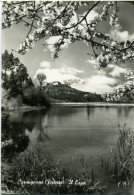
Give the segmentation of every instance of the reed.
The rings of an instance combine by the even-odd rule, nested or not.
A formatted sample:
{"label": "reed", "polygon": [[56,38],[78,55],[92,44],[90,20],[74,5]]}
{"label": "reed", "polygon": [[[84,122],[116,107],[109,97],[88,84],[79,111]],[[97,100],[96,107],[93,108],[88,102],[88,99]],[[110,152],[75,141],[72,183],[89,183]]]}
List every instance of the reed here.
{"label": "reed", "polygon": [[125,123],[125,125],[121,128],[120,124],[119,126],[118,124],[119,130],[119,135],[116,146],[115,148],[111,147],[111,152],[106,159],[100,157],[100,161],[101,167],[104,171],[105,178],[107,179],[107,183],[106,186],[109,183],[119,189],[124,190],[128,190],[132,188],[134,184],[134,136],[131,134],[130,129],[127,128]]}
{"label": "reed", "polygon": [[[79,174],[75,173],[75,175],[71,174],[70,170],[58,167],[60,166],[58,165],[53,163],[53,160],[51,154],[49,153],[42,155],[43,154],[38,147],[33,147],[24,152],[14,159],[9,169],[7,174],[4,174],[4,177],[2,177],[3,188],[2,187],[3,192],[14,193],[37,193],[54,194],[52,193],[58,194],[69,193],[67,194],[74,193],[84,194],[86,193],[90,194],[91,193],[101,193],[104,189],[104,187],[100,185],[100,182],[96,181],[94,174],[94,170],[92,168],[91,175],[83,173]],[[57,182],[61,182],[61,184],[54,184]],[[83,166],[84,166],[84,162],[82,161]],[[85,157],[82,157],[83,161]],[[81,157],[80,160],[81,161]]]}
{"label": "reed", "polygon": [[[48,152],[49,153],[43,153],[39,147],[32,147],[23,152],[16,157],[9,166],[2,165],[2,187],[3,193],[27,193],[64,194],[71,194],[75,193],[82,194],[96,194],[107,193],[109,189],[115,191],[116,188],[121,189],[123,193],[125,189],[128,193],[127,189],[133,187],[134,179],[134,136],[130,134],[130,129],[127,129],[125,124],[122,129],[119,124],[119,137],[115,148],[112,148],[111,153],[107,155],[107,158],[101,157],[97,160],[91,156],[89,160],[85,159],[84,155],[76,156],[72,159],[71,157],[69,165],[61,168],[61,167],[59,162],[54,164],[52,155]],[[47,181],[56,182],[60,180],[61,184],[51,184]],[[81,170],[77,172],[77,170],[81,165]],[[85,181],[85,184],[80,183]],[[101,176],[99,172],[99,171],[101,171]],[[73,182],[70,184],[71,180]],[[36,182],[40,182],[39,184]]]}
{"label": "reed", "polygon": [[117,143],[117,145],[114,152],[113,157],[113,176],[118,186],[120,186],[124,187],[133,185],[134,177],[134,140],[134,136],[130,134],[130,129],[126,129],[126,123],[121,130],[120,124],[119,126],[119,137]]}

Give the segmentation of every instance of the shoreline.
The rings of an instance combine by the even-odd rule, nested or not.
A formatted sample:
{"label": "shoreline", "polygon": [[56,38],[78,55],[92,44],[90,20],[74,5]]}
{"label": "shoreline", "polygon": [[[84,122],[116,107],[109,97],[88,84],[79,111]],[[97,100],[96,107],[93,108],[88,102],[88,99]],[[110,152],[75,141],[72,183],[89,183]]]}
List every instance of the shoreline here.
{"label": "shoreline", "polygon": [[[134,107],[134,103],[112,103],[96,102],[81,102],[83,103],[79,102],[80,103],[72,102],[65,102],[63,103],[50,103],[50,107],[68,107],[66,106],[73,107]],[[38,107],[34,106],[33,107],[31,106],[23,106],[21,107],[22,106],[14,108],[9,108],[2,111],[2,112],[6,112],[9,111],[7,112],[20,111],[25,111],[38,110],[47,109],[47,107],[45,106]]]}
{"label": "shoreline", "polygon": [[97,102],[90,102],[86,103],[82,102],[84,103],[78,103],[71,102],[67,103],[51,103],[51,106],[70,106],[77,107],[77,106],[81,107],[85,107],[89,106],[94,107],[110,107],[123,106],[127,106],[134,107],[134,103],[111,103]]}
{"label": "shoreline", "polygon": [[44,106],[39,107],[35,106],[22,106],[13,108],[4,109],[3,112],[5,112],[9,111],[9,112],[22,110],[27,111],[34,110],[45,109],[48,107]]}

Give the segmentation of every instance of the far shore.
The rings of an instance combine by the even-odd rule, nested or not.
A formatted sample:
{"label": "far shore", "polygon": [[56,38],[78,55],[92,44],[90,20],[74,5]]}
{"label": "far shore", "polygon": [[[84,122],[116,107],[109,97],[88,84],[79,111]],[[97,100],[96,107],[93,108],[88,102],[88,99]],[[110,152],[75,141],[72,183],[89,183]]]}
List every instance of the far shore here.
{"label": "far shore", "polygon": [[[114,103],[98,102],[76,102],[78,103],[74,102],[65,102],[63,103],[50,103],[50,108],[51,106],[54,107],[63,106],[78,107],[89,107],[87,106],[92,107],[134,107],[134,103]],[[4,111],[5,112],[10,111],[8,112],[17,111],[21,111],[21,110],[25,111],[38,110],[43,109],[47,109],[47,107],[45,106],[38,107],[36,106],[20,106],[18,107],[14,107],[4,108],[3,112]]]}
{"label": "far shore", "polygon": [[5,109],[2,111],[6,111],[4,112],[9,111],[18,111],[22,110],[26,111],[37,110],[42,109],[46,109],[46,106],[40,106],[42,107],[34,106],[29,106],[28,105],[24,106],[12,107],[3,108]]}
{"label": "far shore", "polygon": [[114,107],[119,106],[129,106],[134,107],[134,103],[113,103],[99,102],[85,102],[79,103],[81,102],[76,103],[72,102],[66,102],[64,103],[51,103],[51,106],[75,106],[73,107],[77,106],[84,107],[91,106],[95,107],[93,106],[98,107],[102,107],[106,106],[111,107],[116,106]]}

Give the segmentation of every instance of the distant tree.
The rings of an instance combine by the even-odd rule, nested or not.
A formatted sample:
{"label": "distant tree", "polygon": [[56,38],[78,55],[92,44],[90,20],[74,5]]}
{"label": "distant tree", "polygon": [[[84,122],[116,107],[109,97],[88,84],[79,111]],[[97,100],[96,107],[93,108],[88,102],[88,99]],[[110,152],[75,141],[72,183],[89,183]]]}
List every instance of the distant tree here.
{"label": "distant tree", "polygon": [[90,99],[89,94],[85,94],[84,97],[84,98],[87,102],[91,100]]}
{"label": "distant tree", "polygon": [[26,88],[24,91],[24,93],[25,103],[26,103],[32,106],[37,106],[37,102],[38,96],[37,88],[33,87],[28,87],[30,88]]}
{"label": "distant tree", "polygon": [[18,68],[16,70],[16,75],[15,73],[16,79],[18,82],[17,83],[19,88],[20,94],[22,94],[23,97],[23,90],[26,88],[34,86],[32,81],[28,74],[27,69],[23,64],[20,64]]}
{"label": "distant tree", "polygon": [[35,88],[37,87],[28,87],[30,88],[26,88],[24,91],[24,97],[25,101],[24,103],[25,103],[32,106],[49,106],[49,103],[45,97],[45,95],[43,91],[41,91],[39,87]]}
{"label": "distant tree", "polygon": [[68,86],[72,85],[70,84],[72,83],[68,81],[64,81],[64,84]]}
{"label": "distant tree", "polygon": [[37,74],[37,79],[40,85],[40,90],[42,87],[43,83],[46,78],[46,75],[42,73],[38,73],[40,74]]}
{"label": "distant tree", "polygon": [[[10,73],[7,84],[7,88],[4,89],[6,89],[8,93],[8,97],[9,99],[13,97],[15,97],[20,94],[22,95],[22,92],[19,90],[20,86],[18,86],[18,81],[16,77],[16,75],[14,71],[11,71],[11,75]],[[3,85],[5,81],[6,80],[4,80]],[[3,86],[4,88],[4,85]]]}
{"label": "distant tree", "polygon": [[8,97],[9,99],[13,97],[17,97],[19,95],[23,96],[24,89],[29,87],[34,86],[32,81],[28,74],[27,69],[22,63],[20,63],[19,59],[14,57],[12,53],[10,55],[7,50],[2,55],[2,87],[7,91]]}
{"label": "distant tree", "polygon": [[3,98],[4,99],[10,100],[9,104],[5,104],[6,101],[4,101],[4,108],[9,107],[13,107],[21,105],[23,103],[33,106],[42,105],[49,105],[48,101],[46,99],[44,94],[41,90],[43,83],[43,82],[46,78],[46,76],[42,73],[37,75],[37,78],[40,86],[36,88],[33,83],[31,78],[30,78],[26,68],[24,64],[20,63],[19,59],[14,57],[15,56],[11,53],[10,55],[7,50],[2,54],[2,87],[5,89],[6,93]]}
{"label": "distant tree", "polygon": [[27,72],[27,68],[22,64],[20,64],[18,68],[17,67],[16,71],[12,71],[9,77],[8,83],[9,95],[13,97],[15,97],[20,94],[23,98],[24,96],[23,94],[25,89],[30,87],[34,86],[32,81]]}
{"label": "distant tree", "polygon": [[2,70],[3,75],[7,75],[7,71],[11,71],[12,70],[19,65],[20,61],[19,63],[19,59],[14,57],[12,53],[10,55],[6,49],[5,51],[2,55],[2,68],[3,72]]}
{"label": "distant tree", "polygon": [[5,51],[2,55],[2,84],[3,88],[7,90],[9,87],[9,76],[11,72],[12,71],[18,66],[20,62],[19,63],[19,59],[14,57],[12,53],[10,55],[6,49]]}

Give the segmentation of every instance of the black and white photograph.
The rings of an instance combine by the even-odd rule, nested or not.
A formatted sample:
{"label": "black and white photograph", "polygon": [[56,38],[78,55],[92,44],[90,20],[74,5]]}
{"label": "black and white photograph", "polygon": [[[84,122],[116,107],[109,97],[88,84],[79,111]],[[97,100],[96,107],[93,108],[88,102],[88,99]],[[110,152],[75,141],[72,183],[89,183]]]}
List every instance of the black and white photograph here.
{"label": "black and white photograph", "polygon": [[8,194],[63,194],[122,195],[130,195],[134,194],[134,1],[38,1],[25,1],[4,1],[0,2],[1,22],[1,194]]}

